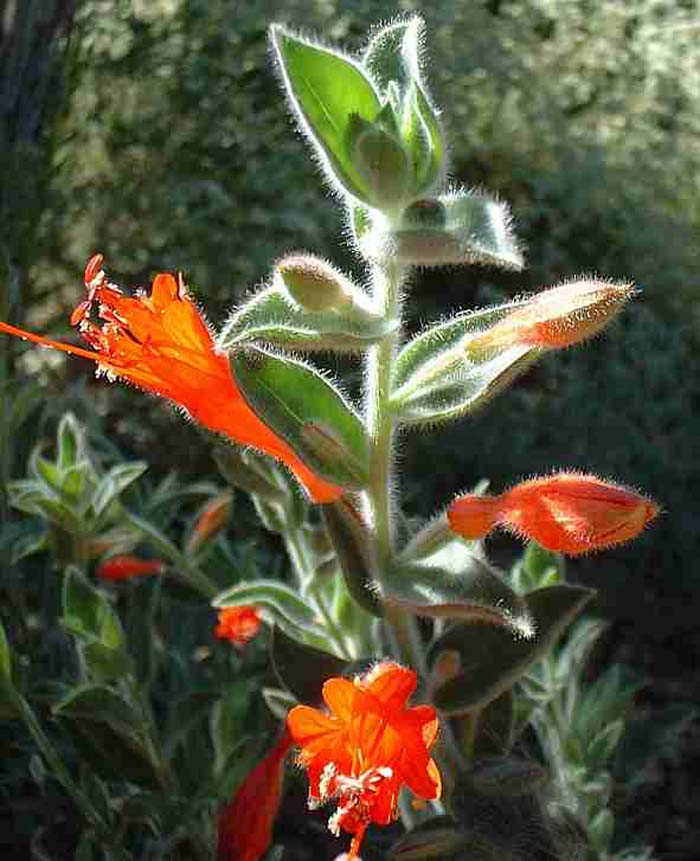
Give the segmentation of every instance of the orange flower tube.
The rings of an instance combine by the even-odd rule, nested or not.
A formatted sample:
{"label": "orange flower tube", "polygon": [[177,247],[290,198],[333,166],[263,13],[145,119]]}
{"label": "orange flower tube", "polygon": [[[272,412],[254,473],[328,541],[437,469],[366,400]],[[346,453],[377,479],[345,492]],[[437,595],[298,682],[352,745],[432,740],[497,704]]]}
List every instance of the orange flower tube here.
{"label": "orange flower tube", "polygon": [[147,560],[131,555],[125,554],[111,557],[99,565],[96,572],[97,578],[106,581],[116,581],[133,579],[138,577],[162,573],[166,567],[165,563],[160,560]]}
{"label": "orange flower tube", "polygon": [[[109,283],[102,268],[102,255],[96,255],[88,262],[85,272],[86,299],[76,307],[70,319],[92,350],[54,341],[0,322],[0,331],[96,362],[99,371],[110,377],[118,377],[170,401],[185,409],[198,423],[243,445],[248,445],[275,457],[291,469],[315,502],[329,502],[341,496],[341,490],[314,474],[287,444],[262,422],[245,401],[232,376],[227,357],[216,350],[212,335],[204,319],[189,296],[181,278],[162,273],[155,277],[150,295],[125,296],[116,285]],[[94,314],[101,320],[99,324],[93,321]]]}
{"label": "orange flower tube", "polygon": [[215,629],[215,637],[228,640],[241,649],[257,634],[261,624],[261,618],[256,606],[240,606],[236,607],[225,608],[219,611],[218,623]]}
{"label": "orange flower tube", "polygon": [[273,749],[247,776],[231,801],[222,808],[219,816],[217,861],[259,861],[268,849],[272,839],[272,830],[279,808],[283,779],[284,761],[292,745],[289,733],[285,731]]}
{"label": "orange flower tube", "polygon": [[659,513],[659,507],[651,500],[635,491],[600,479],[594,476],[570,472],[563,472],[552,476],[537,478],[520,483],[499,496],[483,496],[467,495],[459,497],[448,507],[447,516],[452,531],[472,540],[483,537],[498,525],[524,538],[532,539],[549,550],[575,556],[623,543],[636,537]]}
{"label": "orange flower tube", "polygon": [[438,721],[435,709],[427,704],[408,708],[406,703],[416,689],[416,673],[387,660],[379,664],[368,673],[350,680],[338,677],[329,679],[323,686],[323,696],[328,712],[306,706],[295,706],[288,714],[287,725],[294,741],[300,748],[299,761],[307,770],[309,778],[309,806],[313,808],[332,800],[337,804],[336,810],[329,820],[329,829],[337,836],[342,830],[353,835],[347,859],[356,859],[364,833],[371,822],[386,826],[396,818],[399,793],[404,784],[420,799],[438,799],[441,793],[441,777],[429,752],[438,734]]}

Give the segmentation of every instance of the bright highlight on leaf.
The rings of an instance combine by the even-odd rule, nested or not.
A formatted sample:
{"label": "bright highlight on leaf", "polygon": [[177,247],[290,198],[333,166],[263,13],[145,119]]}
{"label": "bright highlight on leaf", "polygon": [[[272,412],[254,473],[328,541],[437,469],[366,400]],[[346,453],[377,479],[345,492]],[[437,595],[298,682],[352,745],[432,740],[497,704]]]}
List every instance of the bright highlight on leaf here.
{"label": "bright highlight on leaf", "polygon": [[323,698],[329,713],[307,706],[297,706],[290,711],[287,724],[294,741],[300,748],[299,762],[307,769],[309,780],[309,806],[313,807],[332,801],[338,806],[329,821],[329,829],[337,835],[342,830],[353,835],[349,856],[355,858],[369,823],[387,825],[396,818],[399,792],[404,784],[420,799],[437,799],[441,793],[441,776],[429,753],[439,732],[436,711],[429,705],[406,707],[417,685],[417,673],[386,660],[367,673],[353,679],[331,678],[323,685]]}
{"label": "bright highlight on leaf", "polygon": [[659,508],[653,501],[632,490],[600,479],[594,476],[571,472],[563,472],[553,476],[538,478],[521,483],[499,496],[466,495],[458,498],[450,505],[447,514],[452,529],[468,539],[482,538],[493,529],[500,526],[524,538],[531,539],[550,550],[571,555],[579,555],[623,543],[636,537],[659,513]]}
{"label": "bright highlight on leaf", "polygon": [[258,633],[261,623],[261,617],[256,607],[250,606],[238,606],[219,610],[218,623],[215,629],[216,638],[228,640],[241,649]]}
{"label": "bright highlight on leaf", "polygon": [[118,377],[168,400],[185,409],[198,423],[238,443],[256,448],[285,463],[303,484],[314,501],[325,502],[339,497],[340,490],[313,473],[288,445],[264,424],[247,404],[231,376],[227,357],[216,350],[210,329],[190,297],[180,276],[160,274],[155,277],[150,295],[126,296],[119,287],[109,282],[102,268],[102,255],[96,255],[88,262],[85,273],[86,299],[77,306],[70,320],[93,350],[89,350],[53,341],[0,322],[0,331],[97,362],[98,371],[111,378]]}

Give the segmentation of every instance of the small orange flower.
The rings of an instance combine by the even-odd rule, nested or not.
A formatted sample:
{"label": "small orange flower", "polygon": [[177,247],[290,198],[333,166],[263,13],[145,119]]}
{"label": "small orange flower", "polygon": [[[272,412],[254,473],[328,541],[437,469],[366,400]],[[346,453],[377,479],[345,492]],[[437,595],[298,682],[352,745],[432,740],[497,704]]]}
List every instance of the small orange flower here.
{"label": "small orange flower", "polygon": [[260,861],[272,841],[272,829],[279,807],[285,758],[293,743],[289,734],[286,730],[270,753],[249,773],[231,801],[222,808],[219,816],[217,861]]}
{"label": "small orange flower", "polygon": [[306,706],[296,706],[288,714],[287,725],[294,741],[301,749],[298,761],[307,769],[309,780],[309,807],[315,807],[334,799],[338,806],[329,821],[329,829],[337,835],[343,830],[353,835],[348,858],[356,858],[364,833],[371,822],[385,826],[396,818],[399,792],[404,783],[420,799],[437,799],[441,793],[440,773],[430,755],[430,750],[437,736],[438,722],[435,709],[428,705],[407,707],[407,701],[415,690],[417,679],[415,672],[388,661],[379,664],[370,672],[351,681],[340,677],[328,679],[323,686],[323,698],[330,713]]}
{"label": "small orange flower", "polygon": [[240,648],[244,647],[257,633],[261,624],[261,618],[255,606],[239,606],[226,608],[219,611],[218,624],[215,629],[215,635],[221,639],[227,639]]}
{"label": "small orange flower", "polygon": [[217,351],[209,328],[187,292],[181,277],[162,273],[155,277],[150,294],[124,295],[120,288],[109,282],[102,268],[103,257],[97,254],[88,262],[85,272],[86,299],[74,309],[71,320],[92,350],[54,341],[0,322],[0,331],[97,362],[98,370],[110,377],[118,377],[181,406],[200,424],[243,445],[249,445],[280,460],[292,470],[315,502],[330,502],[341,494],[340,490],[314,474],[287,444],[262,422],[245,401],[232,376],[226,355]]}
{"label": "small orange flower", "polygon": [[162,573],[166,567],[165,563],[160,560],[147,560],[131,555],[126,554],[112,556],[99,565],[96,572],[97,578],[106,581],[114,581],[127,580],[142,576]]}
{"label": "small orange flower", "polygon": [[637,536],[659,513],[659,508],[653,501],[630,489],[604,481],[594,476],[570,472],[563,472],[552,476],[537,478],[519,484],[499,496],[484,496],[466,495],[458,498],[448,507],[447,516],[452,530],[469,539],[480,539],[498,525],[518,535],[535,541],[547,549],[571,555],[579,555],[625,542]]}

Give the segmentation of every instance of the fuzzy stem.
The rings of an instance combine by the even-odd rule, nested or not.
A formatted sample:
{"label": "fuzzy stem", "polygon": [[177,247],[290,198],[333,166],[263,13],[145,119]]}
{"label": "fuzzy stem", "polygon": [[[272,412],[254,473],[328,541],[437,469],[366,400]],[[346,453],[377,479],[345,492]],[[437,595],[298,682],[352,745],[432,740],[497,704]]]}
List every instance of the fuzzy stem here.
{"label": "fuzzy stem", "polygon": [[[401,335],[401,288],[405,270],[393,260],[375,265],[373,272],[373,290],[375,303],[386,319],[398,321],[396,328],[373,347],[369,355],[367,374],[366,415],[370,439],[370,481],[367,497],[367,510],[375,532],[378,553],[379,577],[386,578],[393,564],[395,529],[392,493],[395,426],[391,408],[391,397],[394,362]],[[418,630],[414,619],[408,612],[388,604],[385,609],[392,646],[397,658],[413,666],[420,672],[425,672],[425,659]]]}

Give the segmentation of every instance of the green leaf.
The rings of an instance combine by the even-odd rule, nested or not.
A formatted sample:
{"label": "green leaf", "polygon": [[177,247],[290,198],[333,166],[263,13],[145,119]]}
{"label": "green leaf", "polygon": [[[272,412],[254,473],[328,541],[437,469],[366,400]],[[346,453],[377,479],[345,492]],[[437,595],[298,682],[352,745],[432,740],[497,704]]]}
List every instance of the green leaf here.
{"label": "green leaf", "polygon": [[268,708],[274,717],[281,721],[284,721],[290,709],[297,703],[297,699],[290,692],[277,688],[267,687],[262,689],[262,696]]}
{"label": "green leaf", "polygon": [[341,393],[317,371],[298,361],[273,355],[263,350],[251,347],[234,354],[231,359],[232,371],[245,399],[258,416],[292,447],[300,458],[315,472],[332,483],[351,489],[362,489],[368,482],[368,440],[362,420]]}
{"label": "green leaf", "polygon": [[479,555],[472,545],[454,536],[453,540],[419,562],[403,564],[384,578],[383,601],[398,605],[417,615],[489,622],[495,625],[505,625],[523,637],[532,636],[534,628],[526,602],[512,590],[503,577]]}
{"label": "green leaf", "polygon": [[359,64],[332,50],[311,44],[288,33],[278,26],[272,26],[271,31],[272,40],[283,75],[290,101],[311,141],[315,144],[331,178],[361,200],[365,200],[367,195],[366,185],[353,163],[348,150],[348,134],[354,116],[372,123],[381,108],[380,100],[371,81]]}
{"label": "green leaf", "polygon": [[315,312],[304,309],[282,291],[274,287],[268,287],[258,293],[235,312],[225,325],[218,338],[220,349],[229,350],[252,341],[261,341],[283,347],[304,351],[319,351],[360,352],[394,330],[397,325],[397,321],[388,321],[379,316],[334,310]]}
{"label": "green leaf", "polygon": [[585,761],[591,769],[603,769],[613,755],[621,739],[625,729],[625,722],[622,718],[610,723],[597,733],[586,746],[584,752]]}
{"label": "green leaf", "polygon": [[348,664],[328,651],[310,647],[286,635],[282,630],[275,628],[272,636],[271,657],[274,670],[281,684],[301,703],[315,705],[321,702],[321,692],[324,682],[331,677],[342,675]]}
{"label": "green leaf", "polygon": [[462,658],[462,672],[442,685],[435,692],[433,700],[436,706],[449,714],[456,714],[482,707],[510,688],[535,660],[544,654],[583,607],[595,595],[592,590],[577,586],[559,585],[535,591],[527,596],[527,603],[536,628],[535,636],[530,639],[515,636],[509,629],[492,624],[464,623],[453,626],[434,642],[430,650],[434,656],[445,650],[458,650]]}
{"label": "green leaf", "polygon": [[317,623],[315,610],[300,597],[296,591],[280,581],[260,579],[239,583],[219,594],[212,602],[214,607],[221,608],[252,605],[257,607],[270,623],[278,625],[292,637],[310,643],[322,646],[327,644],[327,636],[325,630]]}
{"label": "green leaf", "polygon": [[469,773],[469,780],[474,790],[483,795],[515,797],[528,794],[542,787],[548,779],[548,772],[539,763],[508,756],[495,756],[476,761]]}
{"label": "green leaf", "polygon": [[418,200],[404,210],[400,223],[395,228],[378,220],[371,230],[365,232],[359,242],[360,251],[370,259],[380,259],[391,253],[399,263],[422,266],[467,265],[479,264],[520,271],[524,265],[524,259],[512,231],[509,211],[506,205],[480,192],[463,190],[433,198]]}
{"label": "green leaf", "polygon": [[112,689],[102,686],[86,686],[73,691],[53,709],[57,716],[68,720],[79,745],[83,745],[91,754],[89,761],[99,774],[107,779],[119,779],[154,788],[162,787],[160,770],[145,741],[145,728],[139,713],[131,704]]}
{"label": "green leaf", "polygon": [[522,345],[502,347],[477,360],[468,353],[469,340],[495,324],[519,303],[509,303],[496,307],[464,313],[433,326],[413,338],[401,351],[396,361],[392,404],[399,420],[408,424],[431,424],[456,418],[481,406],[523,372],[542,353],[537,349]]}
{"label": "green leaf", "polygon": [[444,174],[446,155],[446,150],[442,132],[435,113],[421,88],[414,83],[409,89],[405,98],[401,132],[403,144],[411,160],[414,183],[412,190],[415,197],[429,193]]}
{"label": "green leaf", "polygon": [[85,457],[86,449],[83,430],[73,413],[68,412],[62,416],[57,429],[57,465],[60,470],[67,470]]}
{"label": "green leaf", "polygon": [[0,620],[0,677],[4,678],[7,682],[11,682],[12,674],[12,666],[11,651],[4,627]]}
{"label": "green leaf", "polygon": [[148,467],[147,463],[140,461],[130,463],[125,463],[114,466],[100,481],[92,497],[91,506],[95,514],[99,516],[122,492],[142,475]]}
{"label": "green leaf", "polygon": [[473,741],[473,754],[479,758],[504,754],[510,750],[512,746],[515,726],[514,699],[512,690],[508,689],[491,701],[482,709],[478,713],[476,719],[477,723]]}
{"label": "green leaf", "polygon": [[350,500],[344,497],[336,501],[320,506],[323,521],[334,548],[348,591],[355,601],[364,609],[375,616],[381,617],[383,613],[376,576],[376,552],[374,535],[366,526],[361,516]]}
{"label": "green leaf", "polygon": [[88,582],[78,569],[70,566],[65,571],[62,598],[63,615],[61,620],[64,627],[84,642],[84,657],[99,675],[103,673],[112,677],[120,675],[127,670],[128,661],[124,649],[124,635],[119,619],[105,596]]}

